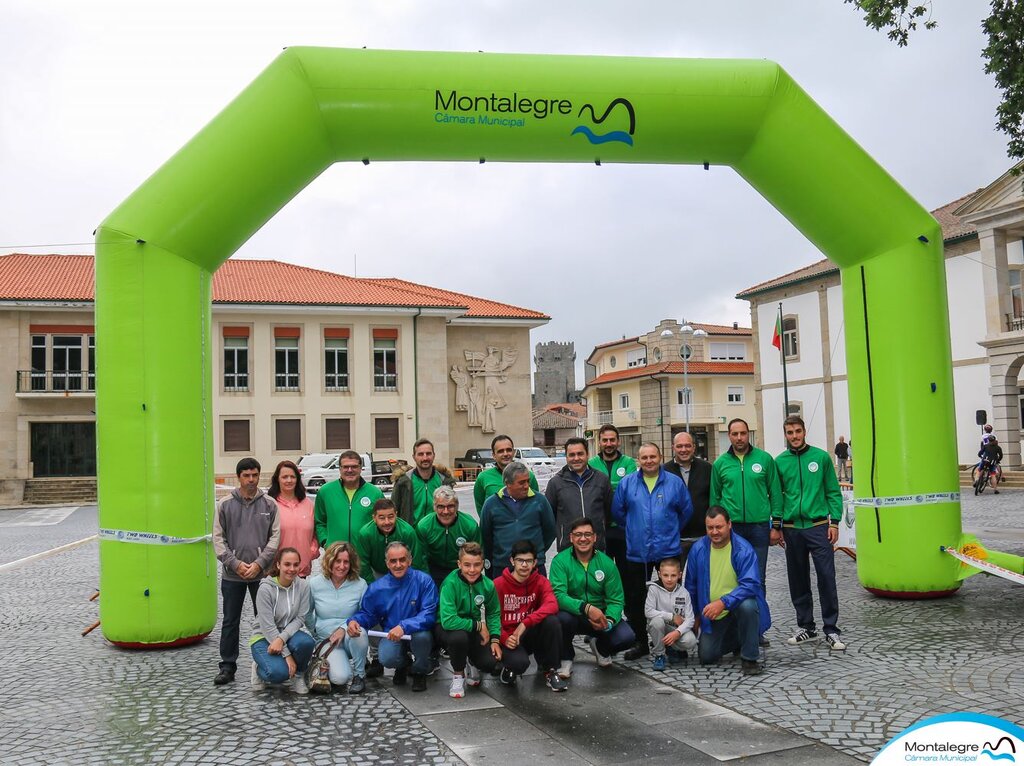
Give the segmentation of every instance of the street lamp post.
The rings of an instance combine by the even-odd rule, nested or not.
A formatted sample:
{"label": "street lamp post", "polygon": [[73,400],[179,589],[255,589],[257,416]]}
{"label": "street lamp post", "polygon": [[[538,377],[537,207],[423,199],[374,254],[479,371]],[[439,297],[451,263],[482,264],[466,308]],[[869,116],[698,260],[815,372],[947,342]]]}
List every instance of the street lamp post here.
{"label": "street lamp post", "polygon": [[686,431],[690,433],[690,411],[691,391],[688,382],[688,359],[692,352],[692,348],[689,344],[691,339],[696,338],[703,338],[707,336],[707,332],[699,328],[695,330],[690,324],[685,324],[681,327],[680,332],[684,339],[684,345],[680,350],[680,354],[683,360],[684,386],[684,418]]}

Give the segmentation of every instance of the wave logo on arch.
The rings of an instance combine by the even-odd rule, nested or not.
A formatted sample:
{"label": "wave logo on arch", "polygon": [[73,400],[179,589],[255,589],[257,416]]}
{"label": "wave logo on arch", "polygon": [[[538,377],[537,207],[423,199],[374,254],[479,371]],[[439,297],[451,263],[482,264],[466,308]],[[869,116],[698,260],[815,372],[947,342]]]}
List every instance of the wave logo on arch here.
{"label": "wave logo on arch", "polygon": [[887,766],[891,764],[934,763],[1017,764],[1018,754],[1024,755],[1024,729],[1006,720],[978,713],[955,713],[925,719],[900,733],[883,748],[872,762],[872,766]]}
{"label": "wave logo on arch", "polygon": [[[624,98],[619,97],[612,100],[604,110],[600,117],[597,116],[594,106],[589,103],[583,104],[577,115],[582,118],[588,111],[590,118],[590,124],[580,124],[572,130],[571,135],[583,134],[591,144],[597,145],[612,142],[619,142],[633,147],[636,122],[635,110],[630,101]],[[603,129],[613,125],[617,126],[629,124],[626,130],[621,129],[608,130],[604,132],[598,132],[595,128],[599,127]],[[611,117],[609,126],[602,125]]]}

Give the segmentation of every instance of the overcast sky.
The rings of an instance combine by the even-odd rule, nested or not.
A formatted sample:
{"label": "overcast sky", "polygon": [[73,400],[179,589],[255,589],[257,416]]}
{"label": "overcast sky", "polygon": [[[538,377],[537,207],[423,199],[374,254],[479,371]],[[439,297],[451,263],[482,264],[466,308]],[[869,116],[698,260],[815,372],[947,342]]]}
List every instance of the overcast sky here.
{"label": "overcast sky", "polygon": [[[981,20],[989,7],[987,0],[934,0],[938,29],[918,32],[903,50],[864,25],[857,10],[839,0],[609,2],[562,0],[258,1],[193,0],[0,0],[0,252],[93,253],[87,244],[100,221],[239,92],[287,45],[397,49],[686,57],[743,57],[776,60],[836,121],[929,210],[992,182],[1010,166],[1003,137],[993,130],[998,93],[983,69]],[[574,340],[580,364],[597,343],[650,330],[662,318],[750,325],[749,304],[732,298],[738,291],[818,260],[823,255],[730,169],[673,166],[375,163],[333,166],[264,226],[234,257],[275,259],[360,276],[396,276],[545,311],[553,321],[533,333],[533,341]],[[506,238],[500,234],[513,219],[520,237]]]}

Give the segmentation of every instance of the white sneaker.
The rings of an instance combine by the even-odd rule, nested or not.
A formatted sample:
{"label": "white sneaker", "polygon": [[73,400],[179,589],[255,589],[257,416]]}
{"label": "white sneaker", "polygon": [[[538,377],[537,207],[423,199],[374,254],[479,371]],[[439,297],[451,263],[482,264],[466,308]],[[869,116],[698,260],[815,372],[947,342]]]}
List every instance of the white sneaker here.
{"label": "white sneaker", "polygon": [[557,673],[561,678],[566,679],[570,678],[572,674],[573,664],[573,660],[565,660],[560,663]]}
{"label": "white sneaker", "polygon": [[603,655],[597,650],[597,639],[594,637],[589,637],[588,642],[589,646],[597,661],[597,665],[602,668],[606,668],[612,666],[612,657]]}
{"label": "white sneaker", "polygon": [[830,650],[837,651],[845,651],[846,646],[837,633],[825,633],[825,642],[828,646]]}
{"label": "white sneaker", "polygon": [[479,687],[482,681],[479,670],[469,662],[467,662],[464,673],[465,673],[465,680],[467,685],[471,687]]}
{"label": "white sneaker", "polygon": [[251,669],[250,686],[253,691],[263,691],[266,687],[266,683],[258,676],[258,666],[254,660],[251,664]]}
{"label": "white sneaker", "polygon": [[460,675],[454,675],[451,684],[449,692],[449,697],[457,699],[465,697],[465,677]]}
{"label": "white sneaker", "polygon": [[297,672],[295,676],[291,680],[291,689],[294,693],[302,695],[309,694],[309,689],[305,681],[303,673]]}

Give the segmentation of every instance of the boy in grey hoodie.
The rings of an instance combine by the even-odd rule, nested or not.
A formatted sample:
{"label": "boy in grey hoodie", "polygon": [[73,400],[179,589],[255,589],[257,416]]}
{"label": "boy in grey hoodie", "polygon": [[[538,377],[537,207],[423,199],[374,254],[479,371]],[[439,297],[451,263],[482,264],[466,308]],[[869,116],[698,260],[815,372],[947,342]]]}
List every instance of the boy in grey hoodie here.
{"label": "boy in grey hoodie", "polygon": [[654,670],[664,670],[666,666],[666,654],[672,663],[684,661],[687,653],[697,648],[697,640],[693,630],[695,620],[689,593],[681,584],[682,568],[678,558],[666,558],[660,562],[657,577],[648,583],[648,591],[645,604],[645,615],[651,643],[652,666]]}
{"label": "boy in grey hoodie", "polygon": [[235,467],[240,486],[219,503],[215,515],[212,535],[215,554],[222,565],[221,590],[223,602],[219,671],[213,682],[216,686],[232,682],[235,676],[239,651],[239,624],[247,593],[252,598],[255,613],[258,586],[275,557],[280,539],[280,525],[277,503],[258,488],[261,466],[254,458],[243,458]]}

